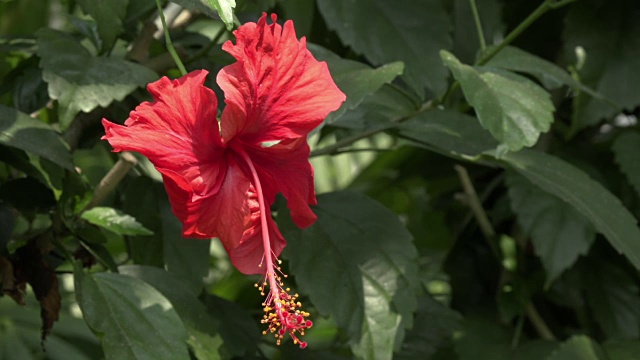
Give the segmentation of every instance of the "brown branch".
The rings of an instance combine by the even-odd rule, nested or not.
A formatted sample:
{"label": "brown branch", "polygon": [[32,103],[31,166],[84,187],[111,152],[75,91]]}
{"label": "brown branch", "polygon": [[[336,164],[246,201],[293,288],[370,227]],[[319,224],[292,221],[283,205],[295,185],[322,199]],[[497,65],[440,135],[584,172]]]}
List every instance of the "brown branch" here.
{"label": "brown branch", "polygon": [[102,203],[107,196],[120,182],[126,175],[137,163],[137,159],[129,152],[122,152],[118,161],[103,178],[95,189],[93,198],[84,210],[87,210]]}

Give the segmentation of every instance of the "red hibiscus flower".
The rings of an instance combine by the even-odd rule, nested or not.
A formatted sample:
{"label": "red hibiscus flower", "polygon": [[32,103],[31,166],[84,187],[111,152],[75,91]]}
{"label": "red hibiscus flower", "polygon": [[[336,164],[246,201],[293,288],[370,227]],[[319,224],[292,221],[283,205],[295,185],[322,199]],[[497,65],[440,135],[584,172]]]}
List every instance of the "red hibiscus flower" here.
{"label": "red hibiscus flower", "polygon": [[312,325],[297,308],[295,298],[282,289],[276,260],[286,243],[271,216],[270,208],[279,192],[287,199],[293,221],[302,228],[314,223],[316,217],[308,205],[316,204],[313,182],[313,170],[308,160],[309,148],[306,139],[309,132],[320,124],[329,112],[336,110],[345,99],[345,95],[336,87],[324,62],[318,62],[307,49],[305,39],[297,40],[292,21],[287,21],[283,27],[275,23],[276,16],[272,15],[273,24],[267,25],[265,13],[257,23],[247,23],[235,30],[236,44],[228,40],[222,48],[236,58],[237,62],[222,69],[216,79],[224,93],[226,105],[218,122],[217,117],[217,101],[214,92],[203,85],[208,71],[195,71],[176,80],[164,77],[147,86],[155,101],[142,103],[130,115],[123,126],[103,120],[106,133],[105,137],[116,151],[136,151],[148,157],[162,175],[173,211],[183,224],[183,236],[194,238],[219,238],[237,269],[246,274],[265,274],[265,280],[259,287],[262,292],[270,285],[264,310],[276,312],[265,316],[264,322],[279,340],[287,331],[298,341],[293,332]]}

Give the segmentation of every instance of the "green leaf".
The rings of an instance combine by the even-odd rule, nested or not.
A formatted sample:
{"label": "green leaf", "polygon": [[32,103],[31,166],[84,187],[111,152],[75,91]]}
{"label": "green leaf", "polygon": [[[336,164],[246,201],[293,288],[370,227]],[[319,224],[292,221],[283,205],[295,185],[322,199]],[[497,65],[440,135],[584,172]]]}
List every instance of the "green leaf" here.
{"label": "green leaf", "polygon": [[204,277],[208,274],[209,270],[210,245],[211,241],[208,239],[191,239],[182,237],[182,224],[173,213],[165,192],[159,199],[160,213],[162,221],[163,249],[164,260],[167,270],[179,274],[192,284],[197,285],[201,285]]}
{"label": "green leaf", "polygon": [[312,30],[312,25],[316,7],[315,0],[298,0],[294,1],[286,0],[277,0],[277,4],[282,10],[285,19],[290,19],[294,22],[297,36],[305,36],[308,38]]}
{"label": "green leaf", "polygon": [[342,92],[347,96],[346,100],[339,109],[329,114],[325,120],[325,124],[330,124],[338,119],[348,110],[354,109],[362,102],[365,97],[374,93],[385,84],[390,82],[403,73],[404,67],[403,63],[399,62],[384,65],[376,69],[370,67],[359,62],[343,59],[328,50],[314,45],[309,45],[310,50],[319,61],[326,61],[333,79]]}
{"label": "green leaf", "polygon": [[228,30],[232,30],[234,25],[234,18],[233,9],[235,8],[236,4],[235,0],[171,0],[171,1],[188,9],[201,12],[210,17],[216,18],[216,15],[213,11],[214,8],[217,12],[221,20],[225,23]]}
{"label": "green leaf", "polygon": [[430,149],[449,155],[466,156],[476,156],[499,145],[492,136],[482,128],[475,118],[456,111],[435,109],[421,114],[400,125],[400,135]]}
{"label": "green leaf", "polygon": [[625,255],[636,268],[640,269],[640,241],[640,230],[636,224],[636,220],[615,196],[600,184],[592,179],[582,171],[558,158],[544,153],[530,150],[523,150],[516,153],[507,153],[502,159],[516,171],[545,191],[565,201],[592,222],[598,232],[602,233],[617,251]]}
{"label": "green leaf", "polygon": [[405,93],[396,87],[389,85],[383,85],[379,90],[369,96],[364,97],[360,105],[353,109],[345,112],[341,117],[330,124],[332,126],[347,129],[363,131],[375,128],[388,128],[396,126],[392,121],[409,115],[416,110],[416,104],[407,97]]}
{"label": "green leaf", "polygon": [[208,0],[208,2],[211,7],[216,9],[221,19],[226,25],[228,30],[232,30],[234,25],[234,17],[233,10],[236,5],[235,0]]}
{"label": "green leaf", "polygon": [[445,91],[447,75],[438,58],[438,50],[451,48],[453,44],[450,33],[451,22],[440,0],[426,0],[418,2],[405,0],[391,2],[384,0],[318,0],[318,6],[329,27],[335,30],[343,43],[350,46],[357,52],[362,54],[376,66],[396,61],[402,61],[406,66],[404,80],[420,93],[425,86],[435,94]]}
{"label": "green leaf", "polygon": [[79,0],[78,2],[84,13],[88,14],[96,21],[98,28],[98,32],[102,41],[101,53],[108,52],[113,46],[117,38],[124,30],[123,23],[126,13],[129,0]]}
{"label": "green leaf", "polygon": [[627,340],[628,341],[608,341],[602,345],[608,357],[608,360],[640,360],[640,341],[636,340],[631,341]]}
{"label": "green leaf", "polygon": [[178,275],[156,267],[131,265],[118,268],[121,274],[132,276],[143,281],[152,286],[168,299],[184,324],[189,337],[188,343],[199,360],[220,359],[219,348],[222,343],[218,330],[218,325],[215,319],[209,315],[205,306],[198,298],[202,289],[193,286]]}
{"label": "green leaf", "polygon": [[515,47],[508,46],[504,48],[485,65],[488,67],[494,67],[507,70],[529,74],[535,76],[546,88],[553,89],[565,85],[575,89],[585,89],[584,85],[575,80],[568,72],[557,65],[528,52]]}
{"label": "green leaf", "polygon": [[592,341],[589,337],[582,335],[577,335],[572,337],[561,345],[558,349],[544,360],[605,360],[598,345]]}
{"label": "green leaf", "polygon": [[209,312],[214,318],[220,322],[220,333],[224,341],[224,347],[231,355],[240,357],[254,353],[258,350],[257,345],[261,342],[262,332],[257,326],[258,322],[251,316],[248,311],[238,304],[213,295],[208,294],[204,297],[203,301]]}
{"label": "green leaf", "polygon": [[153,235],[152,231],[146,228],[138,222],[133,217],[113,208],[107,207],[94,207],[82,213],[81,218],[86,220],[91,223],[121,235]]}
{"label": "green leaf", "polygon": [[640,159],[637,154],[640,154],[640,133],[626,131],[619,135],[615,140],[612,147],[615,157],[615,159],[621,170],[626,176],[629,182],[634,188],[637,193],[640,194]]}
{"label": "green leaf", "polygon": [[28,296],[26,306],[19,306],[7,296],[0,298],[0,358],[4,360],[20,360],[43,359],[43,346],[46,351],[46,359],[90,360],[103,357],[98,339],[93,335],[83,320],[71,316],[63,310],[58,320],[47,337],[46,342],[41,343],[41,327],[40,308]]}
{"label": "green leaf", "polygon": [[43,70],[43,78],[48,84],[49,97],[58,101],[60,122],[63,129],[67,128],[79,111],[89,112],[99,106],[106,107],[115,100],[120,101],[126,96],[137,88],[157,79],[157,75],[146,67],[124,60],[115,58],[95,57],[71,36],[45,27],[38,32],[38,54],[41,58],[40,66]]}
{"label": "green leaf", "polygon": [[75,275],[76,292],[81,310],[88,325],[100,336],[106,359],[147,359],[151,360],[168,359],[189,359],[186,343],[187,335],[183,324],[170,302],[159,292],[151,286],[142,281],[129,276],[111,273],[84,274],[81,270],[76,270]]}
{"label": "green leaf", "polygon": [[123,210],[132,215],[145,226],[153,231],[153,236],[133,238],[131,242],[131,256],[137,264],[164,267],[171,272],[179,275],[192,285],[198,287],[202,286],[202,279],[209,273],[209,258],[210,240],[200,239],[187,239],[182,236],[182,225],[172,212],[165,189],[162,184],[145,177],[138,177],[130,182],[125,192],[125,198]]}
{"label": "green leaf", "polygon": [[320,195],[314,211],[318,216],[317,223],[303,231],[294,225],[288,216],[280,215],[281,229],[288,241],[285,255],[302,292],[308,294],[314,304],[322,314],[331,315],[341,327],[347,330],[354,353],[362,359],[391,359],[395,342],[403,338],[403,327],[411,326],[412,314],[416,307],[416,292],[419,285],[417,273],[417,252],[412,242],[412,236],[402,225],[397,216],[379,204],[363,195],[347,192],[337,192]]}
{"label": "green leaf", "polygon": [[491,132],[494,137],[507,146],[509,150],[514,151],[534,145],[541,133],[548,131],[553,120],[554,107],[548,92],[529,80],[512,74],[487,72],[481,73],[472,67],[461,63],[450,53],[442,50],[441,55],[444,62],[461,85],[465,97],[471,106],[475,108],[479,120],[483,127]]}
{"label": "green leaf", "polygon": [[589,305],[593,312],[595,319],[602,329],[607,338],[628,339],[637,339],[640,335],[640,291],[635,279],[626,273],[622,268],[602,257],[588,263],[588,275],[584,277],[584,284]]}
{"label": "green leaf", "polygon": [[122,209],[124,212],[131,215],[145,227],[153,231],[153,235],[149,236],[136,236],[130,240],[130,254],[134,263],[141,265],[150,265],[160,267],[164,267],[164,250],[162,224],[162,219],[160,213],[159,196],[159,192],[164,190],[158,188],[157,183],[146,177],[140,176],[133,179],[127,187],[124,193],[124,201]]}
{"label": "green leaf", "polygon": [[531,238],[536,255],[540,257],[547,274],[546,286],[548,287],[562,272],[573,265],[580,255],[585,255],[595,239],[596,232],[591,222],[571,205],[541,189],[522,176],[514,172],[508,171],[506,181],[509,188],[509,195],[511,202],[511,207],[518,216],[518,221],[522,227],[525,234]]}
{"label": "green leaf", "polygon": [[[640,11],[635,0],[616,0],[614,1],[580,2],[571,6],[567,16],[564,37],[564,51],[567,58],[574,59],[575,48],[579,46],[586,51],[586,61],[583,68],[579,73],[583,83],[593,88],[608,99],[612,99],[620,108],[631,110],[640,104],[640,93],[635,85],[640,82],[640,23],[636,20],[640,15]],[[603,119],[616,115],[620,110],[605,102],[594,99],[581,93],[576,100],[575,116],[578,129],[596,124]]]}
{"label": "green leaf", "polygon": [[46,124],[25,114],[0,104],[0,144],[14,147],[42,157],[52,161],[60,166],[73,171],[74,167],[68,145],[63,141],[56,131]]}
{"label": "green leaf", "polygon": [[399,352],[394,356],[394,360],[429,359],[438,349],[438,348],[451,342],[454,332],[460,330],[462,318],[459,314],[434,299],[430,296],[423,296],[418,299],[419,306],[412,329],[408,331]]}

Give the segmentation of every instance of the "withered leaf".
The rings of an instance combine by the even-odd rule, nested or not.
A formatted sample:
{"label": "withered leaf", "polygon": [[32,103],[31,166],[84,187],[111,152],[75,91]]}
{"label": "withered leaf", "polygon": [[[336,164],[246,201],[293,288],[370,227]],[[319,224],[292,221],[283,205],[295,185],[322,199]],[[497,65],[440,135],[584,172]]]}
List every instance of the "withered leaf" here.
{"label": "withered leaf", "polygon": [[51,247],[48,241],[44,237],[40,237],[30,241],[27,245],[17,250],[11,258],[17,287],[24,287],[27,282],[30,285],[41,307],[42,331],[42,341],[45,340],[54,323],[58,319],[61,306],[61,299],[59,291],[59,284],[56,273],[45,260],[45,255],[51,251]]}

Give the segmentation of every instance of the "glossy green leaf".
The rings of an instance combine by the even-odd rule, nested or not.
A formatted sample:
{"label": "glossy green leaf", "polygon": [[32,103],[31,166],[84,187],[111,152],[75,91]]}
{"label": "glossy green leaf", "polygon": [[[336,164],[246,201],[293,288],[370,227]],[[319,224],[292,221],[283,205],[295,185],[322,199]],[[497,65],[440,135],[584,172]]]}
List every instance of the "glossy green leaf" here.
{"label": "glossy green leaf", "polygon": [[346,96],[346,100],[339,109],[329,114],[325,120],[325,124],[330,124],[338,119],[348,110],[354,109],[362,102],[365,97],[374,93],[385,84],[390,82],[403,73],[404,65],[400,62],[396,62],[384,65],[378,68],[374,69],[362,63],[350,60],[343,59],[331,52],[318,46],[310,45],[309,47],[312,51],[315,57],[320,61],[326,61],[333,79],[339,88]]}
{"label": "glossy green leaf", "polygon": [[[637,21],[640,11],[635,0],[616,0],[611,2],[599,1],[590,1],[580,2],[570,7],[564,30],[564,51],[567,58],[574,62],[576,46],[582,47],[586,54],[583,70],[579,72],[581,81],[615,103],[617,107],[631,110],[640,104],[640,93],[635,85],[640,82],[640,25]],[[608,103],[592,98],[586,94],[580,94],[575,103],[575,117],[578,129],[597,124],[600,121],[618,114],[620,110]]]}
{"label": "glossy green leaf", "polygon": [[335,0],[318,0],[318,6],[329,27],[335,30],[344,43],[363,55],[374,64],[379,65],[401,60],[406,66],[404,79],[419,92],[425,87],[437,94],[445,91],[447,74],[438,57],[438,51],[451,48],[453,44],[450,33],[451,20],[439,0],[428,0],[417,2],[410,0],[404,0],[391,2],[384,0],[355,0],[351,1]]}
{"label": "glossy green leaf", "polygon": [[594,343],[589,337],[582,335],[577,335],[572,337],[565,342],[554,352],[544,360],[605,360],[599,347],[598,344]]}
{"label": "glossy green leaf", "polygon": [[553,120],[554,106],[550,99],[550,94],[536,84],[525,78],[509,75],[487,72],[482,73],[470,66],[462,64],[450,53],[443,51],[441,53],[442,59],[460,85],[469,104],[475,108],[480,123],[497,139],[513,151],[526,147],[533,146],[537,141],[541,133],[548,131]]}
{"label": "glossy green leaf", "polygon": [[198,360],[220,359],[219,348],[222,343],[218,330],[218,325],[216,321],[207,311],[204,305],[198,298],[202,289],[193,286],[178,275],[156,267],[131,265],[119,267],[120,273],[134,277],[143,281],[152,286],[168,299],[184,324],[189,337],[188,343]]}
{"label": "glossy green leaf", "polygon": [[78,3],[85,13],[89,15],[96,21],[99,34],[102,41],[101,53],[108,52],[113,46],[117,38],[124,30],[123,23],[126,13],[129,0],[111,0],[107,1],[99,0],[79,0]]}
{"label": "glossy green leaf", "polygon": [[23,113],[17,111],[4,105],[0,105],[0,144],[9,146],[20,149],[47,159],[66,169],[73,170],[74,168],[68,145],[64,142],[55,130],[48,125]]}
{"label": "glossy green leaf", "polygon": [[523,150],[516,153],[507,153],[502,159],[516,171],[545,191],[565,201],[592,222],[597,231],[603,234],[615,249],[627,257],[636,268],[640,269],[640,241],[640,231],[632,214],[624,207],[620,201],[605,188],[582,171],[570,164],[556,157],[540,152],[529,150]]}
{"label": "glossy green leaf", "polygon": [[84,274],[81,269],[75,271],[75,287],[79,304],[86,322],[100,337],[107,360],[136,359],[147,359],[152,360],[169,359],[174,360],[189,359],[186,343],[188,338],[184,325],[170,302],[158,291],[141,280],[129,276],[111,273]]}
{"label": "glossy green leaf", "polygon": [[498,146],[497,142],[487,131],[483,129],[475,118],[455,111],[434,109],[421,114],[399,125],[400,135],[415,142],[420,145],[442,153],[460,156],[475,156]]}
{"label": "glossy green leaf", "polygon": [[116,209],[108,207],[94,207],[82,213],[81,218],[86,220],[91,223],[121,235],[153,235],[152,231],[146,228],[132,217]]}
{"label": "glossy green leaf", "polygon": [[595,229],[589,220],[572,206],[559,198],[544,191],[519,174],[512,172],[508,172],[506,182],[509,188],[509,195],[511,202],[511,207],[518,216],[518,221],[522,227],[525,234],[531,238],[536,255],[540,258],[547,273],[547,286],[557,278],[565,270],[573,265],[580,255],[585,255],[595,239],[596,233]]}
{"label": "glossy green leaf", "polygon": [[612,149],[615,156],[615,159],[621,170],[626,176],[629,182],[634,188],[639,195],[640,193],[640,157],[638,156],[640,153],[640,133],[626,131],[619,135],[615,140],[612,146]]}
{"label": "glossy green leaf", "polygon": [[136,89],[145,85],[157,79],[157,75],[146,67],[118,58],[95,57],[77,41],[73,37],[55,30],[45,28],[38,32],[38,54],[41,58],[40,66],[43,70],[43,78],[48,84],[49,97],[58,100],[60,123],[63,128],[69,127],[78,111],[88,112],[99,106],[106,107],[115,100],[119,101]]}
{"label": "glossy green leaf", "polygon": [[290,268],[302,292],[309,295],[313,303],[322,314],[333,316],[339,326],[347,331],[354,353],[362,359],[391,359],[396,340],[403,338],[403,326],[411,326],[412,314],[416,307],[416,292],[418,287],[417,266],[417,252],[412,242],[412,236],[402,225],[397,216],[379,204],[360,194],[348,192],[337,192],[320,195],[314,211],[318,216],[317,223],[303,231],[294,225],[288,217],[282,216],[280,227],[288,242],[285,256],[289,260]]}
{"label": "glossy green leaf", "polygon": [[583,280],[589,307],[592,309],[594,317],[602,330],[609,339],[637,339],[640,335],[640,290],[634,278],[614,263],[610,263],[604,258],[597,258],[587,264],[589,273]]}

